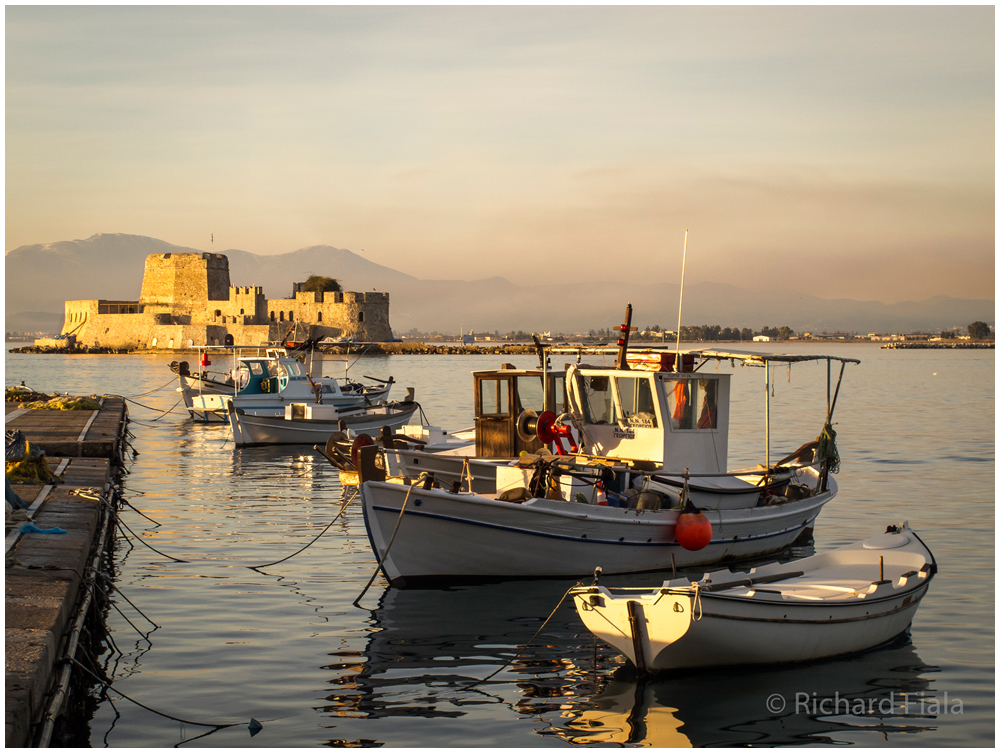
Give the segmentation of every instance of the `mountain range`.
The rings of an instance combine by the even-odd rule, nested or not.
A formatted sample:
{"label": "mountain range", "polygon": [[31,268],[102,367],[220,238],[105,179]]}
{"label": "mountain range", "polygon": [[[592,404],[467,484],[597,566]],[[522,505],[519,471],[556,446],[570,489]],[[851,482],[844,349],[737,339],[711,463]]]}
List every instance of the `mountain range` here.
{"label": "mountain range", "polygon": [[[219,251],[228,257],[233,285],[262,285],[268,298],[291,297],[292,284],[314,274],[336,277],[347,291],[387,291],[390,295],[390,322],[395,332],[419,331],[457,334],[461,331],[585,332],[620,325],[627,301],[634,306],[633,324],[642,327],[656,325],[672,330],[676,327],[679,285],[664,283],[604,279],[574,284],[522,284],[500,276],[468,281],[417,278],[371,261],[348,250],[323,245],[275,255],[258,255],[235,249]],[[994,323],[995,301],[938,296],[926,300],[892,303],[846,299],[824,299],[808,294],[800,284],[783,277],[764,291],[713,283],[686,284],[684,293],[683,324],[758,328],[788,326],[797,332],[905,332],[966,326],[976,320]],[[5,330],[58,332],[63,322],[63,301],[85,299],[138,300],[146,255],[155,253],[204,252],[139,235],[98,234],[87,239],[21,246],[6,253],[5,269]]]}

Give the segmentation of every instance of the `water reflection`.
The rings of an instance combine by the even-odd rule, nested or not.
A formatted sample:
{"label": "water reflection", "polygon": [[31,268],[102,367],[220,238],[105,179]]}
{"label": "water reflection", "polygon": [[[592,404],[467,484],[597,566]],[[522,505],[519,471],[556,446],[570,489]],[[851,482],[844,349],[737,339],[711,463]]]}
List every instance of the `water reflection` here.
{"label": "water reflection", "polygon": [[563,698],[593,694],[597,675],[616,666],[612,650],[595,644],[567,599],[539,634],[539,630],[573,581],[536,581],[499,583],[444,589],[385,589],[372,613],[371,632],[363,652],[336,652],[327,668],[338,675],[329,682],[337,687],[321,710],[335,715],[369,718],[408,716],[428,718],[464,716],[470,708],[486,703],[502,703],[536,715],[560,708]]}
{"label": "water reflection", "polygon": [[852,733],[911,734],[936,729],[912,699],[934,694],[927,675],[937,670],[923,664],[907,637],[889,647],[840,660],[773,670],[714,670],[639,681],[613,650],[592,640],[568,602],[561,606],[537,637],[533,637],[571,583],[565,580],[490,584],[448,589],[385,589],[371,618],[371,633],[363,651],[337,651],[325,669],[335,674],[321,711],[333,716],[369,719],[390,717],[459,718],[483,704],[502,704],[541,723],[535,733],[577,744],[607,743],[654,747],[841,744]]}
{"label": "water reflection", "polygon": [[557,725],[540,732],[576,743],[615,743],[651,747],[843,744],[851,731],[881,732],[884,736],[933,730],[912,699],[928,693],[932,684],[924,675],[937,670],[922,663],[912,645],[907,643],[842,660],[772,670],[706,671],[662,679],[638,680],[622,667],[599,693],[589,699],[573,699],[561,713]]}

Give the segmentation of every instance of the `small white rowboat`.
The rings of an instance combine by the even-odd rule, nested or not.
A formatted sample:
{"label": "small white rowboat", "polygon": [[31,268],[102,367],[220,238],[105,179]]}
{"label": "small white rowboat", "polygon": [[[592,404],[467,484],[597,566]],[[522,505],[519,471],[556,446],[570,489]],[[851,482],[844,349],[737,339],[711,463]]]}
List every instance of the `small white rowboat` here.
{"label": "small white rowboat", "polygon": [[790,563],[766,565],[744,573],[722,570],[706,574],[703,580],[692,584],[683,578],[667,581],[655,589],[609,589],[599,585],[577,587],[572,593],[580,617],[591,632],[620,652],[642,673],[686,668],[802,662],[858,652],[884,644],[907,630],[937,568],[932,554],[905,522],[902,527],[890,526],[885,533],[859,543]]}

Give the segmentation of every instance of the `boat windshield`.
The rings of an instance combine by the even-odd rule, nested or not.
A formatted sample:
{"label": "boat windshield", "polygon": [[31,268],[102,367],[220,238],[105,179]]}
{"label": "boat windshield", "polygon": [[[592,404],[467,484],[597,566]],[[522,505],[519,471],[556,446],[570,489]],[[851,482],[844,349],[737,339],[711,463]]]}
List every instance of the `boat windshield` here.
{"label": "boat windshield", "polygon": [[279,361],[271,362],[268,366],[269,375],[281,377],[286,376],[302,376],[302,366],[298,361],[292,360],[283,360]]}
{"label": "boat windshield", "polygon": [[650,379],[646,377],[616,376],[615,381],[617,386],[623,422],[627,426],[650,428],[657,428],[657,420]]}
{"label": "boat windshield", "polygon": [[666,393],[668,414],[672,429],[711,429],[717,428],[717,405],[718,383],[716,379],[676,379],[662,381]]}
{"label": "boat windshield", "polygon": [[605,375],[582,375],[580,379],[581,393],[584,397],[583,404],[586,422],[593,424],[613,424],[617,422],[616,407],[612,392],[610,376]]}

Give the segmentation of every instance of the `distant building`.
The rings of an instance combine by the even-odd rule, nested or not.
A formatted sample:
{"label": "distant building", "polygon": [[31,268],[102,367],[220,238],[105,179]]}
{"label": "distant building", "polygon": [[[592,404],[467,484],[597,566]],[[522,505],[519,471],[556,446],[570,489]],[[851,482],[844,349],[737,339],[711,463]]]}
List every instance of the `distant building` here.
{"label": "distant building", "polygon": [[73,333],[80,344],[93,347],[174,349],[203,345],[255,345],[287,339],[297,341],[330,337],[367,341],[388,341],[392,336],[388,317],[389,295],[381,292],[303,292],[301,282],[294,285],[292,298],[267,300],[260,286],[231,286],[228,259],[224,254],[168,253],[151,255],[146,258],[141,294],[138,301],[82,300],[66,301],[63,334]]}
{"label": "distant building", "polygon": [[768,342],[772,339],[770,336],[762,335],[757,335],[753,337],[753,342]]}

